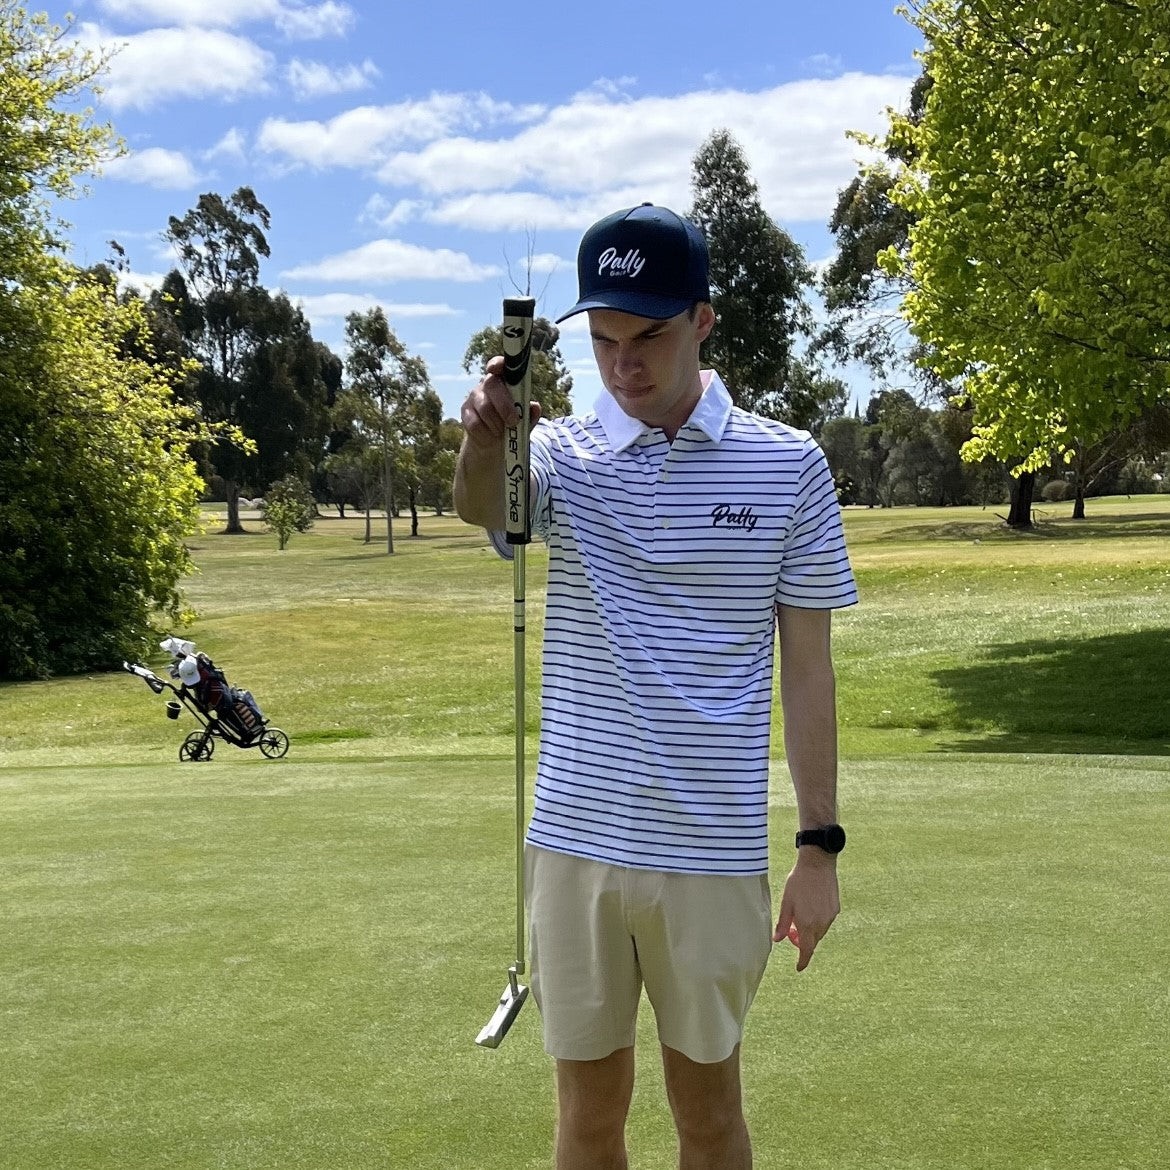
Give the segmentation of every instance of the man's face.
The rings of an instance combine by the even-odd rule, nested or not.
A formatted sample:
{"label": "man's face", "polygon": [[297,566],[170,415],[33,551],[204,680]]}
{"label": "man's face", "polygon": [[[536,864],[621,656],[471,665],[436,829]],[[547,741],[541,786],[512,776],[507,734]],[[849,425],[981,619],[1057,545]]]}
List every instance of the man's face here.
{"label": "man's face", "polygon": [[714,325],[714,313],[709,304],[699,304],[693,316],[686,312],[662,321],[610,310],[590,310],[588,314],[594,352],[603,384],[625,413],[651,426],[661,427],[673,436],[689,416],[702,391],[699,379],[699,346]]}

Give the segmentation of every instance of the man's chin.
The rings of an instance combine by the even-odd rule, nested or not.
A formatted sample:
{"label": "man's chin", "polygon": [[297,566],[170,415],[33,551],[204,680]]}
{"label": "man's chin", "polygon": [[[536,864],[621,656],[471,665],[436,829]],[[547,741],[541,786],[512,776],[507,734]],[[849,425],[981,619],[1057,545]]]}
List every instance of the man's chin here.
{"label": "man's chin", "polygon": [[620,388],[613,392],[616,399],[628,412],[632,412],[632,408],[639,408],[649,401],[653,393],[653,387],[642,389],[630,389]]}

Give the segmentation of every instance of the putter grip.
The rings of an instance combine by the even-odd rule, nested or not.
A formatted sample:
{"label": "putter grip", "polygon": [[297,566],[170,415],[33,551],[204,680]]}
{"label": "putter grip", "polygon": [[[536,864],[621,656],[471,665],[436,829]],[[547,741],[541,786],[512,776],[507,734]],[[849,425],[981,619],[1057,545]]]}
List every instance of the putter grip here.
{"label": "putter grip", "polygon": [[502,341],[505,360],[504,379],[512,393],[513,401],[519,408],[517,424],[506,431],[505,448],[506,537],[508,544],[529,544],[531,537],[531,518],[529,512],[529,404],[531,396],[530,361],[535,299],[528,297],[503,299]]}

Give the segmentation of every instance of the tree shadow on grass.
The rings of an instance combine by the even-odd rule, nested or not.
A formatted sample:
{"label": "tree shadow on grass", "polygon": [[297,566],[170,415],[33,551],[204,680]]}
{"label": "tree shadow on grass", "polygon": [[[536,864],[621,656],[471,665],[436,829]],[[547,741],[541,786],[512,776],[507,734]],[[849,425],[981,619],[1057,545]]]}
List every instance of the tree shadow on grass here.
{"label": "tree shadow on grass", "polygon": [[1057,518],[1040,515],[1032,528],[1021,530],[1008,529],[1001,519],[989,514],[987,520],[946,522],[933,525],[913,525],[889,530],[879,539],[886,541],[940,540],[961,542],[984,541],[989,542],[1026,544],[1075,539],[1110,539],[1163,537],[1170,538],[1170,514],[1151,512],[1130,515],[1073,520],[1067,517]]}
{"label": "tree shadow on grass", "polygon": [[1147,629],[1080,640],[1032,640],[986,647],[970,666],[935,671],[932,678],[952,699],[957,737],[946,744],[947,751],[1078,752],[1093,754],[1170,755],[1170,630]]}

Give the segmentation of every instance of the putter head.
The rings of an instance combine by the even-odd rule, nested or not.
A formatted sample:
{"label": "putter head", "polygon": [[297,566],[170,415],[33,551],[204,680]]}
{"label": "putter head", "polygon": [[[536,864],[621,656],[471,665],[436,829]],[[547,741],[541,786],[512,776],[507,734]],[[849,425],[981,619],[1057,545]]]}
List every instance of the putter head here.
{"label": "putter head", "polygon": [[515,968],[509,968],[509,983],[501,996],[495,1012],[476,1038],[475,1043],[480,1046],[493,1049],[498,1047],[505,1037],[520,1011],[528,995],[529,990],[527,986],[518,983]]}

